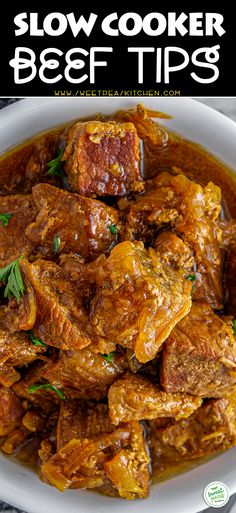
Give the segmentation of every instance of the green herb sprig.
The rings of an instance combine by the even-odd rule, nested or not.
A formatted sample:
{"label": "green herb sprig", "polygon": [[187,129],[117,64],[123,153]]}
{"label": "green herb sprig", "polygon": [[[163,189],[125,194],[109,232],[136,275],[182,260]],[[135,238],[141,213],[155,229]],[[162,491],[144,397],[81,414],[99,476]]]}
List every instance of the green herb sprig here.
{"label": "green herb sprig", "polygon": [[28,332],[27,330],[27,333],[29,337],[30,340],[35,347],[36,347],[43,346],[41,347],[47,348],[47,345],[39,338],[34,335],[30,329]]}
{"label": "green herb sprig", "polygon": [[45,384],[31,385],[29,388],[29,393],[32,394],[41,389],[44,390],[48,391],[49,390],[53,391],[57,394],[60,399],[65,400],[65,396],[63,392],[56,387],[50,384],[51,383],[47,383]]}
{"label": "green herb sprig", "polygon": [[57,235],[55,235],[53,241],[53,248],[54,254],[57,254],[59,252],[61,243],[61,238]]}
{"label": "green herb sprig", "polygon": [[190,274],[185,278],[192,283],[191,296],[192,298],[194,293],[194,292],[196,288],[195,282],[196,280],[196,275],[194,274]]}
{"label": "green herb sprig", "polygon": [[232,322],[232,327],[234,334],[235,337],[236,335],[236,320],[235,318]]}
{"label": "green herb sprig", "polygon": [[194,274],[189,274],[186,278],[188,281],[193,282],[196,280],[196,275]]}
{"label": "green herb sprig", "polygon": [[0,213],[0,221],[1,221],[3,226],[7,226],[8,224],[10,219],[12,218],[13,214],[11,213]]}
{"label": "green herb sprig", "polygon": [[113,223],[109,225],[108,228],[110,232],[114,235],[116,235],[118,233],[118,229],[116,225]]}
{"label": "green herb sprig", "polygon": [[24,257],[21,256],[5,267],[0,269],[0,281],[5,285],[4,296],[5,298],[9,298],[13,296],[16,298],[17,302],[19,302],[20,296],[24,295],[25,289],[24,284],[19,265],[19,259]]}
{"label": "green herb sprig", "polygon": [[53,160],[49,161],[47,165],[49,169],[47,174],[51,176],[61,175],[64,174],[64,164],[61,160],[66,146],[66,143],[58,152],[56,156]]}
{"label": "green herb sprig", "polygon": [[115,355],[115,352],[112,352],[108,354],[104,354],[100,353],[100,356],[105,359],[107,363],[111,363],[112,362]]}

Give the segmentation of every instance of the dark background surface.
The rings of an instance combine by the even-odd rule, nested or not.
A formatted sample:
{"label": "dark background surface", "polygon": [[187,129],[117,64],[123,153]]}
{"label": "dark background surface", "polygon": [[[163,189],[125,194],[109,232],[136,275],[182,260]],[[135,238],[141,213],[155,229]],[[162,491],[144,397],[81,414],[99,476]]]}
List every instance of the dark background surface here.
{"label": "dark background surface", "polygon": [[[69,3],[64,9],[50,2],[50,7],[45,8],[40,5],[40,9],[36,7],[28,6],[22,2],[15,8],[12,3],[4,4],[4,16],[0,17],[1,40],[7,42],[1,54],[1,73],[0,96],[54,96],[55,91],[70,91],[74,96],[78,90],[95,89],[116,89],[120,92],[125,90],[142,89],[146,90],[151,89],[159,90],[161,96],[168,89],[180,91],[181,96],[235,96],[235,84],[232,75],[234,69],[233,56],[236,41],[235,20],[231,10],[221,5],[218,9],[215,5],[209,6],[210,2],[198,2],[196,6],[191,7],[169,2],[167,8],[155,3],[151,6],[141,8],[135,3],[130,1],[123,9],[120,4],[112,5],[107,9],[96,6],[85,7],[76,9],[74,4]],[[14,57],[15,48],[19,46],[30,47],[37,55],[37,68],[39,64],[39,53],[47,47],[55,47],[65,52],[72,48],[77,47],[89,50],[93,46],[113,47],[113,53],[97,55],[102,60],[108,60],[109,66],[96,69],[96,84],[90,84],[89,79],[80,84],[70,84],[63,78],[55,84],[45,84],[37,77],[32,81],[25,84],[14,85],[13,70],[9,65],[9,61]],[[223,36],[184,36],[178,35],[169,37],[165,34],[155,37],[149,36],[142,32],[136,36],[130,37],[125,36],[113,37],[105,35],[101,29],[101,22],[108,13],[117,12],[119,16],[128,11],[139,13],[143,17],[148,13],[157,11],[165,15],[169,12],[185,13],[194,12],[219,12],[225,16],[223,26],[226,32]],[[137,83],[137,54],[127,54],[127,47],[158,47],[175,46],[184,48],[191,55],[193,51],[200,47],[210,47],[220,44],[220,58],[219,62],[220,76],[217,81],[210,84],[201,84],[193,80],[189,73],[199,70],[199,74],[205,77],[209,76],[209,71],[198,68],[190,64],[183,70],[172,73],[170,84],[155,84],[155,54],[146,54],[144,70],[145,76],[144,86]],[[82,31],[75,39],[69,28],[63,35],[55,37],[49,36],[31,36],[27,33],[16,37],[14,32],[16,28],[13,20],[17,13],[39,11],[39,27],[41,28],[45,16],[50,12],[58,11],[64,13],[75,12],[76,18],[81,14],[88,17],[90,12],[99,15],[89,39]],[[64,57],[60,57],[61,66],[56,70],[46,72],[49,77],[59,73],[64,73],[65,63]],[[84,70],[72,72],[74,79],[88,70],[88,57]],[[180,56],[177,56],[175,62],[171,61],[171,65],[178,64]]]}

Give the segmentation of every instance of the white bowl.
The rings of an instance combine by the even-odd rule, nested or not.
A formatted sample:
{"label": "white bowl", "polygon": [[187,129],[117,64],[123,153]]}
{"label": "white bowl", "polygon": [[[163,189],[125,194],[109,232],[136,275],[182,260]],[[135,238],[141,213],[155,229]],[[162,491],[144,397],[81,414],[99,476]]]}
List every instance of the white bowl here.
{"label": "white bowl", "polygon": [[[161,484],[151,487],[150,497],[145,500],[128,501],[106,497],[93,492],[71,490],[62,494],[55,489],[41,482],[35,474],[24,467],[1,456],[0,463],[0,497],[7,502],[32,513],[120,513],[122,508],[122,513],[154,513],[158,511],[162,513],[195,513],[207,507],[203,499],[203,491],[205,486],[212,481],[221,481],[229,487],[231,493],[236,492],[236,449],[235,447],[205,464]],[[222,159],[236,170],[236,124],[224,116],[204,105],[190,99],[182,98],[151,98],[147,99],[127,98],[46,98],[44,99],[27,99],[8,107],[0,112],[0,153],[39,132],[67,121],[98,112],[107,114],[121,108],[129,108],[135,105],[140,101],[152,109],[160,110],[173,116],[173,120],[161,121],[167,126],[189,138],[200,143]]]}

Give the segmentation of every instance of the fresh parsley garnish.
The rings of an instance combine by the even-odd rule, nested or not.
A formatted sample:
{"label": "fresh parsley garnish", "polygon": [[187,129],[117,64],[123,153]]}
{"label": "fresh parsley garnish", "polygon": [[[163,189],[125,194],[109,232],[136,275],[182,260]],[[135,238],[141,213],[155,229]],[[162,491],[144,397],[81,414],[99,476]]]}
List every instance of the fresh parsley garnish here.
{"label": "fresh parsley garnish", "polygon": [[41,346],[46,348],[47,346],[41,339],[35,336],[34,335],[30,329],[27,333],[29,337],[30,340],[35,347]]}
{"label": "fresh parsley garnish", "polygon": [[13,215],[12,213],[0,213],[0,221],[1,221],[3,226],[7,226],[9,222],[9,221]]}
{"label": "fresh parsley garnish", "polygon": [[232,322],[232,327],[234,334],[235,337],[236,335],[236,320],[235,318]]}
{"label": "fresh parsley garnish", "polygon": [[65,396],[63,392],[56,387],[50,384],[51,383],[45,383],[47,384],[31,385],[29,388],[29,393],[31,393],[32,394],[41,389],[46,390],[46,391],[51,390],[55,392],[58,396],[60,399],[64,400],[65,398]]}
{"label": "fresh parsley garnish", "polygon": [[57,235],[55,235],[53,241],[53,250],[56,255],[59,252],[60,248],[61,240],[59,236]]}
{"label": "fresh parsley garnish", "polygon": [[23,258],[21,257],[18,258],[11,263],[5,267],[0,269],[0,281],[5,285],[4,296],[5,298],[9,298],[12,296],[14,296],[18,302],[20,298],[25,292],[25,288],[24,284],[19,265],[19,258]]}
{"label": "fresh parsley garnish", "polygon": [[115,352],[112,352],[108,354],[104,354],[100,353],[101,357],[105,359],[106,361],[106,362],[110,363],[112,362],[115,355]]}
{"label": "fresh parsley garnish", "polygon": [[61,160],[66,146],[66,143],[58,152],[56,156],[53,160],[49,161],[48,164],[47,163],[49,169],[47,174],[51,176],[61,175],[64,171],[64,164]]}
{"label": "fresh parsley garnish", "polygon": [[108,228],[110,232],[114,235],[117,234],[118,230],[115,224],[113,223],[109,225]]}
{"label": "fresh parsley garnish", "polygon": [[189,274],[186,278],[188,281],[193,282],[196,280],[196,275],[194,274]]}

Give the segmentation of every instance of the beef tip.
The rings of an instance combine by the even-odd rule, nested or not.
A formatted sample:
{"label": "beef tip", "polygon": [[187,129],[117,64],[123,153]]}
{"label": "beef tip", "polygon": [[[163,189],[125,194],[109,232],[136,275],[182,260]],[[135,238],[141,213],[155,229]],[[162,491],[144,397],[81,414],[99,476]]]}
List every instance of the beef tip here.
{"label": "beef tip", "polygon": [[172,466],[176,463],[201,457],[205,457],[227,449],[236,444],[236,427],[234,407],[230,403],[228,399],[216,399],[208,402],[203,405],[187,419],[182,419],[177,422],[169,422],[166,426],[160,427],[158,419],[150,421],[150,431],[148,436],[154,472],[159,469]]}
{"label": "beef tip", "polygon": [[1,446],[1,451],[8,455],[12,455],[17,454],[17,453],[22,446],[26,442],[28,437],[29,437],[30,433],[24,426],[20,426],[15,429],[9,434],[8,434],[6,438]]}
{"label": "beef tip", "polygon": [[227,312],[235,316],[236,316],[236,243],[230,249],[226,259],[225,276],[225,283],[227,295],[226,296],[226,304]]}
{"label": "beef tip", "polygon": [[115,353],[111,361],[107,361],[102,355],[93,353],[90,349],[85,348],[79,351],[61,352],[56,363],[47,369],[43,376],[45,380],[55,386],[64,390],[66,397],[73,397],[87,399],[94,399],[98,400],[106,398],[109,386],[122,374],[127,367],[127,361],[124,355]]}
{"label": "beef tip", "polygon": [[115,231],[119,229],[118,215],[116,210],[97,200],[82,197],[74,193],[73,194],[47,184],[37,184],[33,189],[33,196],[39,212],[36,221],[29,225],[26,231],[27,238],[35,245],[43,247],[48,257],[53,256],[54,252],[53,247],[53,243],[56,236],[60,238],[60,244],[57,251],[66,253],[73,252],[77,253],[87,260],[92,260],[102,253],[106,253],[116,243],[117,233],[112,233],[111,226],[115,225]]}
{"label": "beef tip", "polygon": [[193,250],[197,267],[194,297],[196,299],[206,300],[213,308],[221,308],[223,299],[222,280],[222,256],[220,247],[221,233],[218,224],[219,215],[221,210],[221,193],[219,187],[210,182],[207,186],[203,188],[199,185],[189,180],[183,175],[173,177],[171,182],[172,186],[180,201],[179,214],[175,224],[175,230],[181,235],[183,239]]}
{"label": "beef tip", "polygon": [[60,265],[64,271],[69,280],[75,281],[77,286],[80,291],[80,297],[86,302],[90,300],[96,292],[98,285],[102,285],[104,278],[104,267],[106,260],[106,258],[104,254],[101,255],[93,261],[86,264],[83,259],[78,255],[71,253],[69,254],[62,254],[60,257]]}
{"label": "beef tip", "polygon": [[8,364],[0,364],[0,385],[7,387],[10,387],[20,379],[20,373],[12,366]]}
{"label": "beef tip", "polygon": [[112,122],[88,121],[90,122],[78,122],[69,129],[67,136],[67,145],[63,157],[65,161],[65,170],[68,176],[71,187],[82,195],[89,196],[92,194],[96,194],[100,196],[109,195],[115,195],[122,196],[128,193],[130,189],[135,188],[135,183],[141,179],[139,169],[139,139],[135,128],[132,123],[119,124]]}
{"label": "beef tip", "polygon": [[143,363],[153,359],[161,348],[162,344],[176,324],[187,314],[191,306],[191,284],[184,277],[183,271],[177,271],[162,263],[159,254],[151,248],[147,251],[141,242],[132,242],[126,241],[117,245],[112,251],[105,264],[104,271],[106,275],[102,286],[95,295],[91,303],[90,319],[96,334],[106,340],[118,343],[122,346],[134,349],[136,358]]}
{"label": "beef tip", "polygon": [[55,263],[43,260],[38,260],[31,264],[25,259],[21,259],[20,266],[23,277],[30,283],[34,291],[37,308],[37,314],[36,321],[33,328],[34,334],[40,338],[47,344],[63,349],[79,349],[86,346],[91,342],[87,332],[87,313],[83,306],[79,295],[79,291],[72,282],[67,279],[62,269]]}
{"label": "beef tip", "polygon": [[220,220],[220,225],[222,232],[222,236],[221,245],[226,252],[225,265],[224,283],[225,287],[225,305],[227,313],[232,314],[234,317],[236,314],[236,254],[236,219],[232,219],[228,221],[226,220]]}
{"label": "beef tip", "polygon": [[236,220],[234,219],[227,220],[223,219],[219,220],[219,225],[222,231],[221,246],[225,249],[227,250],[231,248],[231,246],[235,244],[236,242]]}
{"label": "beef tip", "polygon": [[29,335],[23,331],[21,332],[11,333],[8,331],[0,328],[0,363],[7,363],[14,366],[22,366],[35,360],[37,356],[45,352],[45,348],[41,346],[34,346],[30,340]]}
{"label": "beef tip", "polygon": [[32,406],[37,408],[43,412],[48,415],[56,410],[54,409],[58,408],[59,401],[57,395],[53,391],[41,389],[38,390],[33,393],[30,392],[30,386],[33,385],[43,384],[46,382],[41,381],[41,384],[36,377],[31,379],[30,380],[28,376],[15,383],[12,387],[16,395],[22,399],[24,399]]}
{"label": "beef tip", "polygon": [[145,193],[135,201],[131,202],[129,212],[127,216],[127,222],[125,231],[125,235],[135,239],[143,241],[147,245],[151,245],[158,230],[166,226],[170,227],[175,225],[175,222],[178,216],[178,199],[173,190],[170,186],[162,185],[164,186],[157,187]]}
{"label": "beef tip", "polygon": [[191,250],[189,246],[184,243],[182,239],[177,236],[174,232],[164,231],[159,234],[154,243],[154,248],[160,253],[162,260],[166,261],[173,268],[178,270],[183,269],[187,274],[193,269],[194,263],[193,251]]}
{"label": "beef tip", "polygon": [[91,401],[86,401],[75,399],[69,399],[69,400],[62,402],[60,406],[60,412],[57,427],[57,450],[61,449],[64,446],[72,439],[88,438],[103,433],[111,433],[115,428],[109,417],[109,412],[107,404],[103,403],[97,403],[96,405]]}
{"label": "beef tip", "polygon": [[31,284],[25,275],[24,280],[24,294],[18,303],[14,297],[10,297],[7,305],[5,305],[1,308],[0,317],[0,325],[12,333],[23,330],[30,330],[34,325],[36,320],[37,308],[35,296],[33,288]]}
{"label": "beef tip", "polygon": [[[150,460],[145,446],[142,426],[137,422],[134,421],[129,423],[124,423],[124,428],[127,427],[130,435],[128,439],[125,440],[121,449],[122,450],[115,450],[113,458],[104,462],[104,469],[107,477],[110,481],[117,491],[120,497],[129,499],[146,498],[149,493],[149,472],[148,468]],[[105,488],[100,490],[106,493]],[[114,494],[108,491],[109,495],[113,495]]]}
{"label": "beef tip", "polygon": [[46,421],[46,417],[43,417],[42,414],[41,414],[36,411],[32,410],[28,410],[24,416],[22,420],[22,423],[25,428],[29,431],[33,433],[37,432],[37,433],[41,432],[45,429]]}
{"label": "beef tip", "polygon": [[236,383],[236,341],[233,335],[232,328],[213,312],[211,308],[208,304],[199,302],[194,302],[190,312],[178,325],[171,333],[168,339],[165,343],[162,355],[162,361],[161,382],[166,391],[172,393],[181,392],[185,392],[204,397],[211,397],[215,398],[224,396],[231,391]]}
{"label": "beef tip", "polygon": [[7,435],[9,433],[20,424],[22,418],[24,413],[24,410],[20,401],[18,397],[14,393],[10,388],[0,387],[0,437]]}
{"label": "beef tip", "polygon": [[111,495],[117,495],[130,499],[147,497],[148,493],[149,472],[148,467],[149,461],[144,444],[143,431],[138,422],[127,423],[117,428],[110,423],[107,406],[103,404],[81,403],[81,401],[72,400],[62,404],[58,425],[58,437],[59,445],[56,454],[48,458],[46,462],[41,464],[41,474],[44,480],[55,486],[62,492],[67,488],[96,488]]}
{"label": "beef tip", "polygon": [[58,406],[60,402],[60,398],[54,390],[41,388],[37,389],[32,392],[30,391],[30,387],[36,385],[41,385],[45,384],[45,379],[44,381],[43,376],[46,371],[47,367],[52,365],[52,361],[54,360],[54,355],[49,358],[45,357],[44,356],[44,360],[35,362],[26,370],[19,381],[13,385],[12,389],[13,389],[16,395],[23,399],[26,399],[30,405],[30,409],[35,407],[39,413],[48,414],[52,413],[58,410]]}
{"label": "beef tip", "polygon": [[150,177],[156,174],[157,170],[157,154],[165,150],[165,148],[168,143],[168,133],[166,129],[155,121],[153,118],[163,118],[168,119],[171,117],[166,114],[148,109],[139,104],[135,109],[130,109],[125,111],[121,110],[114,114],[114,119],[119,122],[129,122],[133,123],[137,130],[138,135],[143,142],[142,151],[143,172]]}
{"label": "beef tip", "polygon": [[16,366],[23,366],[33,361],[41,354],[45,352],[45,348],[41,347],[36,347],[31,343],[28,335],[24,332],[11,333],[7,330],[0,328],[0,383],[5,386],[10,386],[21,378],[18,371],[13,368]]}
{"label": "beef tip", "polygon": [[0,267],[4,267],[20,256],[23,255],[27,256],[30,255],[33,249],[33,244],[25,237],[25,230],[27,225],[35,220],[37,214],[37,210],[32,195],[13,195],[9,196],[0,196],[0,213],[3,214],[8,213],[13,215],[8,221],[8,225],[4,225],[0,220]]}
{"label": "beef tip", "polygon": [[172,176],[167,173],[163,173],[151,181],[151,190],[149,190],[136,201],[132,203],[127,216],[126,232],[129,238],[139,239],[150,245],[157,231],[167,226],[172,228],[192,251],[195,259],[196,275],[194,298],[200,300],[206,300],[215,309],[222,308],[223,295],[222,286],[222,252],[221,248],[222,232],[219,225],[219,216],[221,208],[221,195],[219,187],[210,182],[205,188],[182,175]]}
{"label": "beef tip", "polygon": [[108,397],[110,417],[113,424],[119,424],[119,422],[127,422],[131,420],[136,420],[153,419],[159,417],[174,417],[177,421],[181,418],[185,418],[192,414],[194,410],[200,407],[202,401],[199,397],[194,397],[188,394],[180,393],[173,394],[165,392],[161,388],[154,385],[145,377],[127,372],[124,376],[116,380],[114,384],[110,386]]}

